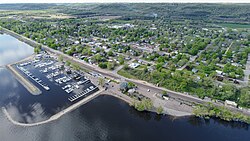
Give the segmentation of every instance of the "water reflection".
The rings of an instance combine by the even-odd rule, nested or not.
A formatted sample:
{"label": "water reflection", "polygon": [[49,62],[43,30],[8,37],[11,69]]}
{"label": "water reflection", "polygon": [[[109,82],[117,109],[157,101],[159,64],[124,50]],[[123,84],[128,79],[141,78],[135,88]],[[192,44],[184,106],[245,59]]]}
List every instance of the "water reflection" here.
{"label": "water reflection", "polygon": [[9,35],[3,34],[2,36],[0,33],[0,66],[2,66],[7,64],[12,63],[19,60],[24,58],[32,54],[33,52],[33,48],[32,48],[28,45],[20,41]]}
{"label": "water reflection", "polygon": [[[3,69],[0,73],[0,78],[5,81],[0,81],[0,88],[1,94],[0,96],[1,100],[0,104],[5,107],[14,120],[24,123],[32,123],[47,120],[48,118],[69,106],[70,106],[70,104],[67,99],[67,95],[65,95],[61,94],[62,89],[58,86],[51,90],[50,91],[42,90],[42,95],[36,96],[33,95],[28,92],[11,74],[7,69]],[[48,84],[52,85],[51,82],[50,83],[48,79],[47,85]]]}
{"label": "water reflection", "polygon": [[163,117],[163,115],[160,115],[156,114],[154,118],[154,120],[159,121],[161,121]]}
{"label": "water reflection", "polygon": [[204,119],[200,118],[195,118],[191,117],[193,118],[188,118],[188,122],[192,125],[195,126],[200,127],[204,125]]}
{"label": "water reflection", "polygon": [[144,112],[139,112],[134,109],[135,108],[130,107],[129,111],[131,115],[138,117],[136,118],[141,118],[145,120],[147,120],[147,121],[152,119],[152,114],[150,112],[142,111]]}

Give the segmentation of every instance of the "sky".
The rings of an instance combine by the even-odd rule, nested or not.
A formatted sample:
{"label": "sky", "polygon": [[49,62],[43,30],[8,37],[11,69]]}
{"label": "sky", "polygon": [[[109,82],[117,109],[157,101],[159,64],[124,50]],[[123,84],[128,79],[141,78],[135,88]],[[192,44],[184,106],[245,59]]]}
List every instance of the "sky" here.
{"label": "sky", "polygon": [[250,3],[250,0],[0,0],[0,3],[113,3],[124,2],[135,3],[139,3],[143,2],[150,3],[164,2],[173,3],[173,2],[177,3],[181,2],[179,3]]}

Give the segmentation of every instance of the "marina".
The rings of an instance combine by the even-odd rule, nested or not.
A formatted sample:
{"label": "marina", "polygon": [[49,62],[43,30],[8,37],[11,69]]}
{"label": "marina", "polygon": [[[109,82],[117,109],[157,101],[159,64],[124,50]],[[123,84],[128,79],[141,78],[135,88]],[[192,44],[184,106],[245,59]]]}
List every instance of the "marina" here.
{"label": "marina", "polygon": [[24,68],[19,66],[16,67],[29,77],[33,80],[38,84],[44,88],[45,90],[49,90],[50,89],[48,85],[42,82],[43,81],[38,78],[34,76],[34,75]]}
{"label": "marina", "polygon": [[[47,91],[49,91],[53,86],[48,85],[45,81],[45,80],[49,80],[54,85],[61,88],[68,96],[68,101],[73,102],[80,99],[85,97],[99,90],[99,88],[92,84],[90,80],[86,78],[83,74],[68,67],[65,68],[65,66],[62,62],[58,62],[54,56],[49,54],[45,52],[40,52],[42,53],[37,55],[31,60],[30,60],[17,64],[16,67],[25,75]],[[37,74],[38,76],[34,75]]]}

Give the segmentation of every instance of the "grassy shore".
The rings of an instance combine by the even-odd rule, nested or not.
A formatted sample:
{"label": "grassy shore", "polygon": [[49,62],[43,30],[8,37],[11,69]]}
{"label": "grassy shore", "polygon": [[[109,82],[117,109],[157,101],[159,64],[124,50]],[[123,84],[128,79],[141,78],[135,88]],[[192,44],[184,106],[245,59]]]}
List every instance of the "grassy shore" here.
{"label": "grassy shore", "polygon": [[214,105],[210,103],[206,104],[208,105],[197,105],[194,109],[194,114],[198,117],[202,117],[207,119],[211,117],[214,117],[219,118],[226,121],[238,121],[243,122],[249,124],[250,124],[250,117],[237,112],[232,112],[224,107],[219,107]]}

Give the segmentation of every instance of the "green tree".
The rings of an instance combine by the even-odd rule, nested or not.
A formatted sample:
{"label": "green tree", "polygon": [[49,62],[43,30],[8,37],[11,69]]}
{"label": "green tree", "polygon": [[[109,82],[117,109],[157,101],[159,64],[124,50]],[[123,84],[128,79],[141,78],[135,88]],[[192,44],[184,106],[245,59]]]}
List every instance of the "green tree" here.
{"label": "green tree", "polygon": [[72,67],[73,69],[79,71],[80,70],[80,66],[78,64],[74,63],[73,62]]}
{"label": "green tree", "polygon": [[101,64],[100,62],[98,66],[103,69],[106,69],[107,67],[107,62],[101,62]]}
{"label": "green tree", "polygon": [[147,110],[148,111],[152,109],[153,105],[152,101],[149,99],[144,98],[143,100],[138,102],[134,102],[134,104],[133,104],[135,108],[139,111],[143,111]]}
{"label": "green tree", "polygon": [[71,64],[71,62],[67,60],[65,65],[68,66],[72,65]]}
{"label": "green tree", "polygon": [[109,50],[107,54],[109,55],[107,56],[114,56],[114,54],[112,50],[111,50],[110,51]]}
{"label": "green tree", "polygon": [[63,56],[61,55],[59,55],[58,60],[61,62],[63,62]]}
{"label": "green tree", "polygon": [[124,64],[124,59],[121,55],[120,57],[119,55],[118,60],[121,66],[122,65]]}
{"label": "green tree", "polygon": [[107,65],[107,69],[112,70],[113,70],[115,66],[113,62],[108,62]]}
{"label": "green tree", "polygon": [[103,78],[99,77],[98,82],[101,87],[104,87],[105,81]]}
{"label": "green tree", "polygon": [[36,53],[36,54],[40,53],[41,49],[41,45],[37,45],[39,46],[34,47],[34,53]]}
{"label": "green tree", "polygon": [[242,105],[244,107],[250,108],[250,91],[246,88],[241,90],[241,94],[239,100],[240,105]]}
{"label": "green tree", "polygon": [[164,107],[160,106],[156,109],[157,114],[162,114],[164,109],[162,108]]}

